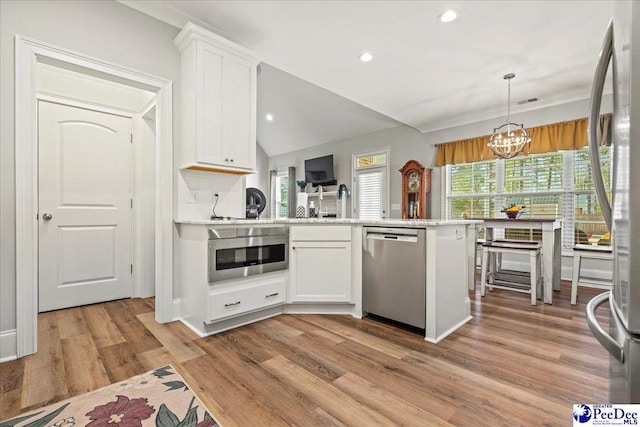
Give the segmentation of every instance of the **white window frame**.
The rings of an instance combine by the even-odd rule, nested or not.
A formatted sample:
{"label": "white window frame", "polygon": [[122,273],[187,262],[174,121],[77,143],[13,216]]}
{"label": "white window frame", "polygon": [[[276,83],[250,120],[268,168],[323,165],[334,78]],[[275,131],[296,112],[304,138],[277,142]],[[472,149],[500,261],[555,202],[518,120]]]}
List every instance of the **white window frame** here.
{"label": "white window frame", "polygon": [[496,192],[479,195],[450,195],[451,165],[441,166],[441,172],[443,179],[441,195],[442,211],[442,216],[447,219],[451,219],[450,199],[465,197],[483,197],[490,196],[495,198],[495,210],[494,214],[497,218],[502,215],[500,211],[508,197],[527,196],[559,195],[562,200],[560,219],[563,219],[562,240],[563,253],[570,256],[573,252],[574,234],[576,220],[574,210],[575,195],[584,194],[595,194],[595,190],[577,190],[574,183],[575,165],[575,150],[538,154],[541,156],[561,153],[563,166],[562,189],[556,191],[516,193],[505,193],[505,159],[495,159],[496,165]]}
{"label": "white window frame", "polygon": [[[381,216],[383,219],[389,217],[389,211],[390,178],[389,174],[390,156],[390,147],[387,147],[379,149],[352,154],[351,166],[352,188],[352,218],[358,218],[357,209],[359,198],[359,189],[357,183],[357,172],[379,170],[383,172],[383,185],[382,183],[383,193],[381,196],[382,204],[381,202],[382,211]],[[374,156],[384,154],[386,160],[384,165],[375,165],[357,168],[356,165],[356,160],[361,157]]]}

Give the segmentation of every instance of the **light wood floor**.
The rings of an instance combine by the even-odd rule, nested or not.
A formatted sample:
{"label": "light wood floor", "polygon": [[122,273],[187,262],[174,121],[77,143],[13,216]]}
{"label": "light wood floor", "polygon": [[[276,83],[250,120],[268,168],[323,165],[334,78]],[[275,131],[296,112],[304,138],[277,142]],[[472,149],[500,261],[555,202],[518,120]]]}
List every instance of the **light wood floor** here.
{"label": "light wood floor", "polygon": [[571,425],[572,403],[607,403],[608,387],[608,359],[605,351],[592,336],[585,321],[585,303],[598,292],[581,288],[578,306],[569,305],[569,283],[563,283],[562,291],[554,293],[554,305],[529,306],[527,294],[496,290],[481,300],[478,292],[471,294],[473,320],[436,346],[425,342],[421,335],[371,319],[358,320],[348,316],[284,315],[201,340],[179,322],[161,325],[153,321],[153,299],[124,300],[48,313],[39,315],[39,353],[0,365],[0,420],[17,414],[104,386],[170,363],[184,377],[222,426],[318,425],[378,426],[387,425],[435,426],[444,425],[467,426],[499,425],[550,426]]}

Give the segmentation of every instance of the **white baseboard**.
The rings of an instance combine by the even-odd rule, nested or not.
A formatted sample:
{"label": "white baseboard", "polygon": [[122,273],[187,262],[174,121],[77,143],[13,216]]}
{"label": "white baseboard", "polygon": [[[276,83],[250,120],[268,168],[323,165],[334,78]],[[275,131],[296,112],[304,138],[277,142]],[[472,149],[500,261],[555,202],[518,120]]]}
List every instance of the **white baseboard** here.
{"label": "white baseboard", "polygon": [[16,329],[9,330],[0,332],[0,363],[1,363],[17,359],[17,340]]}

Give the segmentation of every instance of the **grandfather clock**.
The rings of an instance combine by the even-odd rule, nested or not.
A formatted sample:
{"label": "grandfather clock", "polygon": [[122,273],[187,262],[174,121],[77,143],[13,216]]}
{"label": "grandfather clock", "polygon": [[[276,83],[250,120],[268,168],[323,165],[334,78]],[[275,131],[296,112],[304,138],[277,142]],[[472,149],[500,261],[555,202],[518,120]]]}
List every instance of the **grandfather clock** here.
{"label": "grandfather clock", "polygon": [[431,219],[431,175],[432,169],[423,167],[417,160],[409,160],[400,170],[402,177],[402,218],[407,219]]}

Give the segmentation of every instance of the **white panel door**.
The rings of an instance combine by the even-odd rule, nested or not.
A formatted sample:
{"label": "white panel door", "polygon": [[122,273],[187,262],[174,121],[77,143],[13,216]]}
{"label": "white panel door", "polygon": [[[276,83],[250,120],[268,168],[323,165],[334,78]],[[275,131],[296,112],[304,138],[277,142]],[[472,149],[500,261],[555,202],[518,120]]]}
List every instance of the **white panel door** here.
{"label": "white panel door", "polygon": [[39,312],[117,299],[132,297],[132,214],[131,209],[132,119],[105,113],[41,101],[39,107]]}

